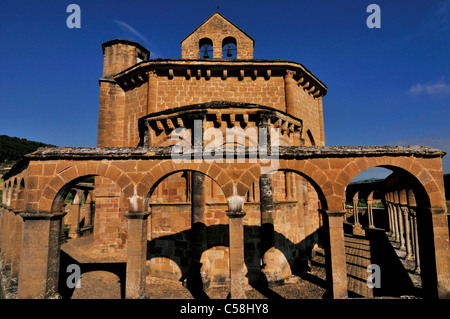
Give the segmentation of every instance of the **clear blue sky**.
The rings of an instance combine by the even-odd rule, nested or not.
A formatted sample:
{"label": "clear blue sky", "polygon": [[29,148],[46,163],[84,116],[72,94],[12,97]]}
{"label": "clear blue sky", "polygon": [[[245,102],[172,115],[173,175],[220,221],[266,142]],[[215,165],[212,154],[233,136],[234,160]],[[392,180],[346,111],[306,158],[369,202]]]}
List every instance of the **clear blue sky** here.
{"label": "clear blue sky", "polygon": [[[215,12],[219,2],[219,12],[232,21],[255,39],[255,59],[284,59],[302,63],[328,86],[328,95],[323,99],[326,145],[428,145],[450,152],[450,0],[434,1],[329,0],[229,1],[218,0],[176,1],[78,1],[1,1],[0,8],[0,106],[1,116],[0,133],[62,146],[96,146],[99,93],[98,80],[101,76],[103,59],[101,44],[115,38],[124,38],[139,42],[153,52],[150,58],[181,58],[181,40]],[[66,26],[67,6],[73,2],[81,7],[81,29],[70,29]],[[371,29],[366,26],[367,6],[373,2],[381,7],[381,29]],[[444,171],[450,173],[450,154],[444,158]]]}

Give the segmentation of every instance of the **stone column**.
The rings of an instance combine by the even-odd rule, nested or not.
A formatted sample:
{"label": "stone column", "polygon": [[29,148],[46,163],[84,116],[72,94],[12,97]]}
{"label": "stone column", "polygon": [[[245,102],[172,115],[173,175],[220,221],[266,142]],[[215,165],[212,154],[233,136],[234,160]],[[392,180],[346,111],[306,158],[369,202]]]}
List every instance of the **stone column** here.
{"label": "stone column", "polygon": [[[2,209],[2,217],[1,215],[2,221],[2,237],[0,251],[1,249],[1,256],[2,260],[6,261],[6,254],[8,238],[8,226],[9,216],[7,206],[6,208],[6,204]],[[5,265],[4,263],[3,266]]]}
{"label": "stone column", "polygon": [[400,245],[399,249],[403,250],[405,249],[405,245],[404,230],[403,219],[402,214],[403,216],[402,210],[400,204],[397,204],[396,207],[397,212],[398,216],[399,232]]}
{"label": "stone column", "polygon": [[86,226],[93,226],[92,219],[92,207],[93,203],[92,198],[92,192],[89,191],[87,194],[85,204],[86,215],[85,220],[86,220],[85,225]]}
{"label": "stone column", "polygon": [[354,222],[354,226],[360,226],[359,220],[358,207],[358,200],[356,199],[357,200],[353,200],[353,206]]}
{"label": "stone column", "polygon": [[13,234],[12,250],[11,263],[11,278],[17,278],[19,273],[20,263],[20,255],[22,239],[22,232],[23,222],[21,216],[20,218],[21,211],[14,211]]}
{"label": "stone column", "polygon": [[79,233],[80,209],[81,211],[81,192],[77,190],[76,194],[73,200],[72,205],[70,216],[70,220],[71,224],[69,234],[72,238],[77,238]]}
{"label": "stone column", "polygon": [[248,193],[248,196],[247,201],[249,202],[253,202],[255,201],[254,190],[254,184],[253,182],[250,186]]}
{"label": "stone column", "polygon": [[273,263],[274,244],[275,246],[274,237],[273,208],[273,200],[272,177],[268,174],[263,174],[260,178],[260,201],[261,223],[261,256],[263,265],[262,266],[262,272],[264,273],[269,284],[280,280],[276,275],[274,261]]}
{"label": "stone column", "polygon": [[346,211],[323,211],[324,218],[326,215],[326,221],[328,228],[328,233],[329,240],[326,254],[327,256],[327,281],[331,289],[331,296],[335,299],[344,299],[348,297],[347,291],[348,287],[346,264],[345,247],[344,240],[343,219]]}
{"label": "stone column", "polygon": [[145,266],[147,254],[147,219],[150,214],[149,212],[130,212],[125,214],[125,216],[128,220],[127,256],[126,279],[126,286],[125,297],[128,299],[140,299],[145,298],[145,281],[146,279]]}
{"label": "stone column", "polygon": [[439,298],[448,298],[448,293],[450,290],[450,252],[449,231],[446,211],[445,207],[441,208],[430,208],[429,210],[431,213],[434,238],[435,258],[437,281],[437,293]]}
{"label": "stone column", "polygon": [[391,202],[392,215],[393,219],[394,231],[394,240],[395,242],[399,242],[400,238],[399,233],[398,219],[398,215],[396,207],[393,202],[392,204]]}
{"label": "stone column", "polygon": [[412,260],[412,253],[411,240],[411,236],[409,218],[409,211],[408,207],[404,206],[401,209],[403,214],[404,220],[405,235],[406,251],[407,252],[406,257],[407,260]]}
{"label": "stone column", "polygon": [[415,209],[411,209],[412,220],[414,239],[414,252],[416,264],[416,266],[415,270],[416,274],[421,274],[420,263],[419,246],[418,237],[417,220],[416,213]]}
{"label": "stone column", "polygon": [[11,210],[7,208],[6,213],[6,222],[4,231],[5,235],[5,241],[3,244],[2,250],[4,254],[4,266],[6,265],[10,265],[11,261],[11,255],[12,249],[11,245],[12,241],[12,232],[13,218],[13,214]]}
{"label": "stone column", "polygon": [[2,204],[0,204],[0,262],[1,260],[2,251],[1,248],[2,248],[3,234],[4,216],[5,216],[4,209],[4,205]]}
{"label": "stone column", "polygon": [[389,229],[389,233],[388,233],[390,238],[392,238],[394,235],[394,228],[392,212],[392,208],[390,203],[388,202],[386,202],[387,209],[388,213]]}
{"label": "stone column", "polygon": [[354,197],[353,203],[354,221],[353,230],[353,234],[362,236],[365,234],[361,224],[359,223],[358,204],[358,197],[356,197],[356,200]]}
{"label": "stone column", "polygon": [[367,201],[368,212],[368,216],[369,228],[375,228],[373,220],[373,216],[372,203],[374,203],[370,200]]}
{"label": "stone column", "polygon": [[292,192],[293,177],[292,172],[285,172],[285,178],[286,196],[286,200],[293,200],[293,190]]}
{"label": "stone column", "polygon": [[23,230],[19,271],[20,275],[18,278],[18,299],[42,299],[51,298],[57,295],[59,274],[60,258],[61,234],[62,219],[66,213],[57,213],[37,212],[35,213],[25,213],[21,214],[23,221]]}
{"label": "stone column", "polygon": [[204,193],[205,175],[198,172],[191,172],[191,195],[192,215],[191,219],[192,225],[191,224],[192,240],[192,249],[190,271],[189,277],[187,281],[188,288],[198,289],[202,289],[204,284],[201,277],[201,258],[202,254],[206,249],[206,236],[205,213],[205,197]]}
{"label": "stone column", "polygon": [[232,299],[246,299],[245,290],[245,274],[244,251],[244,242],[243,219],[246,214],[243,209],[244,198],[235,195],[227,199],[229,204],[229,209],[226,214],[229,218],[229,262],[231,286],[230,293]]}

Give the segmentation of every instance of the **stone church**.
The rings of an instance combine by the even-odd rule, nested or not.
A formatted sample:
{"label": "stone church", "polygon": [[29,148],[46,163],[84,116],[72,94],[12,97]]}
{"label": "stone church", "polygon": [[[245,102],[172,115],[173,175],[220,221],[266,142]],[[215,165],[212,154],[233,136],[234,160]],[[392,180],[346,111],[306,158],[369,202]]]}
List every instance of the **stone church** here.
{"label": "stone church", "polygon": [[[116,39],[103,43],[103,74],[99,80],[100,94],[97,148],[43,148],[27,155],[4,176],[0,231],[3,282],[17,286],[17,298],[53,298],[61,285],[61,257],[64,246],[84,240],[88,243],[79,251],[74,248],[72,258],[126,263],[125,298],[145,298],[145,287],[151,277],[184,282],[189,288],[228,287],[232,298],[245,298],[246,286],[263,281],[269,286],[281,285],[308,269],[312,257],[321,249],[325,251],[327,291],[332,298],[346,298],[348,281],[344,242],[346,188],[357,174],[372,167],[386,167],[394,172],[383,199],[388,205],[389,227],[393,228],[396,211],[417,212],[418,247],[424,288],[435,298],[450,287],[450,252],[441,158],[445,155],[442,151],[423,146],[405,147],[366,146],[362,147],[326,146],[322,104],[328,89],[313,73],[300,63],[290,61],[254,59],[254,39],[217,11],[181,41],[181,59],[151,59],[149,50],[134,41]],[[409,219],[399,219],[405,221],[402,238]]]}

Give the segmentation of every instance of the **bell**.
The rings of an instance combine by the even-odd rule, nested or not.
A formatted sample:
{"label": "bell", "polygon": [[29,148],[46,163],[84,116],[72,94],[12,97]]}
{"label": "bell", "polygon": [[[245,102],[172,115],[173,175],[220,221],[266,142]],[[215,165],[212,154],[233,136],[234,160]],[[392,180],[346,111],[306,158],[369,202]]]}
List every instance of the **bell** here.
{"label": "bell", "polygon": [[231,44],[229,44],[228,43],[227,48],[228,46],[227,57],[231,57],[232,56],[231,49]]}
{"label": "bell", "polygon": [[209,58],[208,51],[208,45],[204,45],[205,51],[203,58]]}

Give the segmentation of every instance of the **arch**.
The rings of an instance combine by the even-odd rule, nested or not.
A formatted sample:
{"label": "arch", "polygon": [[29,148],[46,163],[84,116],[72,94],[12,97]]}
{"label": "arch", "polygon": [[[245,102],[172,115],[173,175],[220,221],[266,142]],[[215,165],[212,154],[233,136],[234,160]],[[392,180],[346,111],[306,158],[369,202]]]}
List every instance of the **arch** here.
{"label": "arch", "polygon": [[[348,185],[353,178],[360,173],[370,168],[376,167],[380,167],[388,169],[394,172],[403,172],[412,179],[410,181],[416,181],[418,185],[416,195],[416,200],[420,199],[420,205],[424,207],[440,207],[444,204],[438,200],[443,198],[439,188],[434,179],[428,170],[411,158],[404,157],[401,162],[394,158],[384,157],[377,157],[375,158],[357,158],[349,161],[335,179],[342,187]],[[340,190],[336,195],[345,198],[344,192]]]}
{"label": "arch", "polygon": [[201,163],[195,163],[195,159],[187,163],[183,162],[179,163],[175,163],[171,160],[165,160],[151,167],[147,173],[141,178],[136,187],[138,197],[142,197],[142,203],[144,211],[148,205],[149,195],[151,195],[161,181],[166,177],[174,173],[186,170],[189,171],[195,171],[204,174],[216,182],[222,190],[226,198],[234,194],[236,186],[231,178],[225,170],[215,163],[208,163],[205,161],[201,161]]}
{"label": "arch", "polygon": [[[271,174],[277,171],[284,171],[296,173],[304,178],[313,186],[319,197],[321,209],[325,210],[330,209],[329,206],[330,206],[329,201],[333,196],[331,183],[326,175],[321,168],[310,161],[299,161],[279,160],[278,168],[268,172],[267,174]],[[257,175],[253,181],[257,181],[261,175],[260,169],[255,175]],[[259,166],[259,164],[255,164],[255,165]]]}
{"label": "arch", "polygon": [[[151,209],[151,214],[148,220],[147,251],[146,261],[150,276],[160,277],[175,280],[187,280],[188,289],[194,283],[199,284],[200,277],[192,277],[192,267],[196,267],[200,260],[203,252],[214,246],[222,245],[223,241],[217,241],[217,237],[227,239],[228,233],[228,217],[226,216],[227,202],[222,190],[212,191],[211,183],[220,188],[217,182],[204,173],[192,169],[190,170],[176,170],[168,173],[157,179],[149,189],[145,201],[145,208]],[[218,272],[222,271],[222,275],[228,274],[228,268],[226,271],[214,269]],[[158,196],[164,196],[164,200],[158,201]],[[213,197],[220,198],[219,202],[213,201]]]}
{"label": "arch", "polygon": [[11,184],[11,180],[9,180],[7,190],[6,205],[9,207],[11,204],[12,188]]}
{"label": "arch", "polygon": [[134,185],[131,179],[127,174],[112,163],[105,163],[99,162],[92,165],[87,164],[87,163],[70,166],[55,176],[45,187],[39,198],[39,203],[38,205],[39,211],[54,212],[59,212],[62,208],[62,203],[70,190],[80,181],[88,177],[98,176],[105,177],[115,182],[115,183],[121,190],[128,202],[129,210],[133,211],[135,208],[132,201],[135,191]]}
{"label": "arch", "polygon": [[25,183],[23,178],[22,178],[18,186],[19,187],[18,190],[16,206],[17,210],[22,211],[24,210],[25,206]]}
{"label": "arch", "polygon": [[237,57],[237,43],[236,38],[230,36],[225,38],[224,38],[222,42],[222,58],[236,59]]}
{"label": "arch", "polygon": [[211,39],[206,37],[199,40],[199,55],[201,59],[208,59],[213,57],[213,43]]}
{"label": "arch", "polygon": [[2,198],[2,203],[5,204],[6,204],[7,198],[7,194],[8,190],[7,188],[7,184],[6,181],[3,185]]}
{"label": "arch", "polygon": [[[145,196],[143,207],[147,210],[150,203],[150,199],[156,189],[163,180],[172,175],[181,172],[185,172],[187,171],[200,173],[208,177],[218,185],[226,197],[228,197],[232,194],[227,195],[224,190],[223,186],[229,185],[229,183],[233,183],[231,179],[226,172],[222,170],[215,176],[219,176],[221,181],[223,180],[222,184],[212,177],[212,175],[215,175],[216,171],[215,169],[207,169],[206,172],[199,169],[187,168],[181,168],[168,172],[164,172],[160,175],[156,177],[152,177],[154,181],[152,185],[148,185],[148,190]],[[146,187],[142,185],[144,184],[140,184],[141,187]],[[147,174],[151,175],[151,171]],[[210,170],[212,174],[208,174]],[[213,165],[218,166],[214,164],[210,164]]]}
{"label": "arch", "polygon": [[17,178],[14,178],[14,179],[11,191],[10,199],[10,203],[11,209],[16,209],[17,200],[18,192],[18,187]]}

